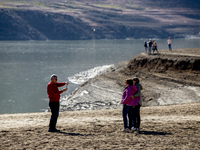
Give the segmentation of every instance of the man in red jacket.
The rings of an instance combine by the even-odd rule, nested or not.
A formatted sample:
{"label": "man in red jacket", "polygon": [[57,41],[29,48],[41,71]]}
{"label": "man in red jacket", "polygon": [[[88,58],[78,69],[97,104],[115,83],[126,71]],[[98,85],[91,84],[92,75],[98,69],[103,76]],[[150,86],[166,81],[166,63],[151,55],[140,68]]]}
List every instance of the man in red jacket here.
{"label": "man in red jacket", "polygon": [[57,75],[53,74],[51,77],[51,81],[47,84],[47,92],[49,99],[49,106],[51,110],[51,116],[49,126],[49,130],[47,131],[52,132],[60,132],[60,130],[57,130],[56,127],[57,119],[59,115],[59,108],[60,94],[67,90],[67,88],[63,89],[64,90],[59,91],[58,87],[59,87],[63,86],[67,84],[67,85],[70,83],[66,82],[57,82]]}

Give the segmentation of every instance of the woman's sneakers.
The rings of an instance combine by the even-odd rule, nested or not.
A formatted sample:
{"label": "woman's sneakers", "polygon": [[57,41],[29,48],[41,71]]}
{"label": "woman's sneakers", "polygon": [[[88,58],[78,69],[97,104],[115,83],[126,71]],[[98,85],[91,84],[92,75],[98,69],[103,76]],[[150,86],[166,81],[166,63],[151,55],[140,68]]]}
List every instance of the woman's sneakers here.
{"label": "woman's sneakers", "polygon": [[131,130],[128,128],[126,128],[121,131],[123,132],[129,132]]}
{"label": "woman's sneakers", "polygon": [[137,131],[138,133],[140,130],[141,129],[137,128],[132,127],[131,130],[131,132]]}
{"label": "woman's sneakers", "polygon": [[141,129],[137,128],[132,127],[131,129],[127,128],[123,129],[122,132],[127,132],[132,133],[136,131],[137,132],[141,131],[139,130]]}

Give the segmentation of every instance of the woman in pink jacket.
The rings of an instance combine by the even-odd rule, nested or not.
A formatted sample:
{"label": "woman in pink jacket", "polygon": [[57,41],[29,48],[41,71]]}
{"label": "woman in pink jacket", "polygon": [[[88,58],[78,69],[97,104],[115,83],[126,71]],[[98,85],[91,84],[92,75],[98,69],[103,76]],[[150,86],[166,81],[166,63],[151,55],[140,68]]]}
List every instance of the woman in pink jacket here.
{"label": "woman in pink jacket", "polygon": [[[121,131],[125,132],[129,132],[131,130],[132,124],[132,118],[133,110],[133,106],[136,104],[135,99],[132,99],[131,96],[132,95],[137,91],[137,89],[133,84],[133,80],[131,79],[126,79],[125,84],[126,82],[126,87],[123,92],[121,103],[122,105],[123,103],[122,117],[123,115],[124,129]],[[129,127],[127,124],[127,116],[128,114],[129,122]]]}

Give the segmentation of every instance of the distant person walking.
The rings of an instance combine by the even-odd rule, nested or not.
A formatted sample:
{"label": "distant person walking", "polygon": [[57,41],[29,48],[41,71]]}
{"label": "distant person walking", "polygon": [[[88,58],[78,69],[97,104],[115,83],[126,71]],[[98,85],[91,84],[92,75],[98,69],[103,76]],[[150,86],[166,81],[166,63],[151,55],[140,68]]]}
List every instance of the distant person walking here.
{"label": "distant person walking", "polygon": [[147,46],[148,48],[147,44],[147,43],[148,42],[144,41],[145,52],[147,52]]}
{"label": "distant person walking", "polygon": [[140,115],[140,108],[142,105],[141,95],[141,91],[143,88],[141,84],[139,83],[139,79],[137,78],[133,78],[133,85],[135,85],[137,89],[137,92],[132,95],[132,99],[134,98],[138,98],[139,100],[138,105],[136,105],[133,109],[133,126],[132,131],[140,131],[140,124],[141,120]]}
{"label": "distant person walking", "polygon": [[49,126],[49,128],[48,132],[60,132],[60,130],[57,130],[56,127],[57,119],[59,115],[59,108],[60,94],[67,90],[67,88],[63,89],[64,90],[59,91],[58,87],[59,87],[63,86],[67,84],[68,85],[69,83],[68,82],[64,82],[58,83],[57,80],[57,75],[53,74],[51,77],[51,81],[47,84],[47,92],[49,99],[49,106],[51,110],[51,116]]}
{"label": "distant person walking", "polygon": [[[133,84],[133,80],[131,79],[127,79],[125,80],[126,86],[126,87],[123,92],[121,103],[122,105],[123,103],[122,116],[123,116],[124,128],[122,131],[123,132],[127,132],[131,131],[132,125],[132,119],[133,109],[134,103],[134,99],[131,98],[131,94],[132,96],[137,90],[137,89]],[[128,114],[129,124],[129,126],[127,120],[127,116]]]}
{"label": "distant person walking", "polygon": [[171,37],[169,37],[167,41],[168,43],[169,51],[172,51],[171,42]]}

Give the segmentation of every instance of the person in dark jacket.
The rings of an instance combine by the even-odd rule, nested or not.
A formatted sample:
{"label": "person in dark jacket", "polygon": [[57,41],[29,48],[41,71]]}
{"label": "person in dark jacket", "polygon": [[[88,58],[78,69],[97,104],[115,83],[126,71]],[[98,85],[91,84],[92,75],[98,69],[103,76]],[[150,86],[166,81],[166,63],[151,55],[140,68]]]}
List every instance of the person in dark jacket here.
{"label": "person in dark jacket", "polygon": [[139,79],[137,78],[133,78],[133,86],[135,83],[136,89],[137,87],[137,92],[132,95],[132,98],[140,97],[139,98],[138,106],[137,104],[133,109],[133,126],[132,131],[140,131],[140,120],[141,122],[140,113],[140,108],[142,105],[141,95],[141,91],[143,88],[141,84],[139,83]]}
{"label": "person in dark jacket", "polygon": [[151,52],[153,43],[151,39],[150,38],[148,45],[148,54],[151,55]]}
{"label": "person in dark jacket", "polygon": [[144,41],[145,52],[147,52],[147,46],[148,48],[147,44],[147,43],[148,42]]}

